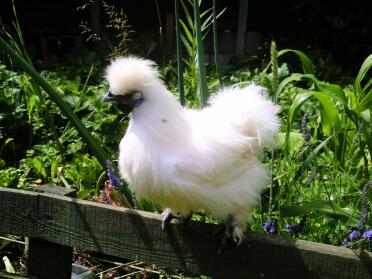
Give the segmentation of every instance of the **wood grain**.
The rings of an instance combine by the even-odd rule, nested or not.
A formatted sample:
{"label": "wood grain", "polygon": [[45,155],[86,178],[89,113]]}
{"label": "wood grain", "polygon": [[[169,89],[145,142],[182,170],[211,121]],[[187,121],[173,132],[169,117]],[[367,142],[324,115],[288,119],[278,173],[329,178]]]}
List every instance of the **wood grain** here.
{"label": "wood grain", "polygon": [[[372,254],[365,252],[361,253],[345,248],[299,240],[290,240],[280,237],[256,234],[247,234],[245,239],[239,247],[228,246],[218,254],[219,243],[212,236],[219,226],[217,225],[192,222],[182,230],[180,224],[173,224],[165,231],[160,230],[161,216],[156,214],[111,206],[49,194],[38,194],[0,188],[0,233],[10,233],[22,235],[32,235],[58,244],[100,252],[109,255],[135,260],[139,259],[164,267],[172,268],[192,274],[200,274],[212,276],[216,278],[301,278],[372,278]],[[24,220],[30,216],[32,220]],[[14,204],[10,209],[7,205]]]}
{"label": "wood grain", "polygon": [[[66,246],[48,241],[48,240],[37,237],[37,238],[31,237],[29,243],[29,250],[27,260],[27,266],[28,276],[34,276],[38,278],[68,279],[71,279],[72,265],[72,247]],[[68,189],[64,187],[49,185],[41,185],[35,187],[33,190],[40,193],[48,193],[63,196],[76,197],[76,189]]]}

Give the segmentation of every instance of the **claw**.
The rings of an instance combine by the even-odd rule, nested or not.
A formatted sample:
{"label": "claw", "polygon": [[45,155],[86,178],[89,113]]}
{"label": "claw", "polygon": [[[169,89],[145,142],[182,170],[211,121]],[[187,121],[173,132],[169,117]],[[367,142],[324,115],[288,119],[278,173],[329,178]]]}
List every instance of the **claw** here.
{"label": "claw", "polygon": [[178,214],[174,214],[171,210],[170,208],[166,208],[163,213],[164,215],[162,219],[161,229],[164,230],[168,225],[172,219],[177,219],[183,225],[181,226],[187,225],[190,220],[192,215],[191,214],[186,216],[186,217],[183,216]]}
{"label": "claw", "polygon": [[[223,233],[219,249],[218,248],[218,253],[221,253],[223,249],[227,246],[228,241],[233,243],[237,246],[239,246],[242,240],[243,231],[240,227],[236,225],[234,221],[234,217],[231,215],[229,215],[225,222]],[[217,232],[214,235],[223,229],[219,228]]]}
{"label": "claw", "polygon": [[169,224],[171,219],[175,217],[174,216],[170,208],[166,208],[163,213],[164,215],[162,220],[161,229],[164,230],[165,230],[166,226]]}

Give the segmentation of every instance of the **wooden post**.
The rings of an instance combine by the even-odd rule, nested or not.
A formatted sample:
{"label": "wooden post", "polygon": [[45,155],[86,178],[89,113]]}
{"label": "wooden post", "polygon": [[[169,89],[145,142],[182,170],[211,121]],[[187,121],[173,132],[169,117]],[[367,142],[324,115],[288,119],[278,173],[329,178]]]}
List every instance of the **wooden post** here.
{"label": "wooden post", "polygon": [[[27,264],[28,270],[28,276],[34,276],[41,279],[46,279],[50,278],[57,279],[71,279],[72,265],[72,247],[65,246],[37,238],[30,238]],[[72,190],[57,186],[42,185],[44,186],[37,186],[34,190],[38,192],[49,193],[65,196],[74,197],[76,196],[76,190]]]}
{"label": "wooden post", "polygon": [[239,12],[238,23],[237,36],[236,49],[237,55],[242,55],[244,52],[245,45],[246,29],[247,25],[248,9],[248,0],[240,0],[239,5]]}

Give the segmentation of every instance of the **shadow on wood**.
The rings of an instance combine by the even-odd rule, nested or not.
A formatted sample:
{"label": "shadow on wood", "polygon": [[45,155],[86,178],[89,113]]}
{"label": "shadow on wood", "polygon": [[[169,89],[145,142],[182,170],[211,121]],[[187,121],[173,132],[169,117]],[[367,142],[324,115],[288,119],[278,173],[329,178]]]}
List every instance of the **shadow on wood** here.
{"label": "shadow on wood", "polygon": [[192,222],[182,230],[181,225],[171,224],[168,230],[161,231],[161,216],[156,214],[111,206],[51,194],[37,193],[8,189],[0,189],[0,233],[9,233],[27,236],[31,235],[51,242],[71,247],[76,247],[112,256],[135,260],[139,259],[163,267],[173,268],[192,274],[200,274],[212,276],[216,278],[288,278],[363,278],[372,278],[371,266],[372,254],[365,252],[360,253],[351,249],[299,240],[290,240],[280,237],[256,234],[247,234],[245,239],[239,247],[228,247],[218,254],[219,243],[211,238],[218,225]]}

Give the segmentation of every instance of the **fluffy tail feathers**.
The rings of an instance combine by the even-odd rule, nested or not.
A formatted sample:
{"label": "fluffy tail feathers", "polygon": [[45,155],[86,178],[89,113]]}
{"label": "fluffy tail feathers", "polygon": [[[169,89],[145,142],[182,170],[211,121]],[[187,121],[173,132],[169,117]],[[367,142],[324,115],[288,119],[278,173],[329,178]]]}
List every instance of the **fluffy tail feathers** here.
{"label": "fluffy tail feathers", "polygon": [[216,94],[209,102],[212,110],[217,110],[222,117],[238,130],[248,137],[253,138],[257,138],[259,146],[263,146],[271,144],[274,136],[278,132],[280,125],[279,119],[277,115],[279,111],[279,107],[277,106],[265,96],[266,92],[265,88],[253,84],[244,88],[240,88],[236,86],[225,88]]}

